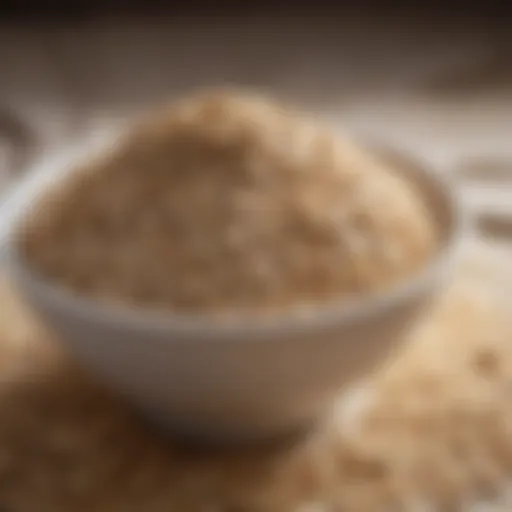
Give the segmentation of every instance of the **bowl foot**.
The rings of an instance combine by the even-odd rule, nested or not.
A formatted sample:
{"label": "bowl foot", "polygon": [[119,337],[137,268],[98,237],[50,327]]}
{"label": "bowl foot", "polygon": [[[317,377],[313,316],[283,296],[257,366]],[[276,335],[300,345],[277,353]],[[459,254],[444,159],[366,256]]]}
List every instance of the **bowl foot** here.
{"label": "bowl foot", "polygon": [[317,422],[313,420],[302,424],[277,431],[267,432],[252,432],[230,433],[210,430],[206,427],[193,427],[168,421],[155,420],[154,418],[149,420],[150,426],[164,433],[174,447],[189,454],[194,453],[202,454],[206,453],[247,452],[256,451],[254,452],[287,450],[298,444],[304,442],[315,429]]}

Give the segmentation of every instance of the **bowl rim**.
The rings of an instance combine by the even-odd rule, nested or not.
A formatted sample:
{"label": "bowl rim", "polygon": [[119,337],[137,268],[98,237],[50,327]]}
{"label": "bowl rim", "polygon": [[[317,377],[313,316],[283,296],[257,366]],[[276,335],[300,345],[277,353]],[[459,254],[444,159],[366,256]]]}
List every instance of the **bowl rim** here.
{"label": "bowl rim", "polygon": [[120,133],[112,133],[96,137],[71,147],[50,158],[44,158],[33,166],[14,188],[0,209],[0,250],[9,271],[14,278],[14,282],[29,299],[36,298],[37,303],[48,302],[51,308],[72,318],[80,319],[93,324],[145,332],[175,334],[185,338],[205,338],[236,339],[286,336],[364,322],[373,319],[427,291],[433,282],[446,270],[457,255],[469,225],[469,219],[451,176],[388,142],[363,141],[364,147],[398,158],[411,170],[422,175],[436,189],[451,217],[451,228],[441,246],[427,264],[410,278],[390,288],[371,295],[340,301],[334,300],[328,303],[299,306],[278,314],[256,314],[235,312],[228,314],[175,313],[127,305],[111,304],[83,296],[39,278],[22,262],[15,249],[14,239],[19,222],[38,198],[64,175],[92,155],[101,156],[105,149],[114,143]]}

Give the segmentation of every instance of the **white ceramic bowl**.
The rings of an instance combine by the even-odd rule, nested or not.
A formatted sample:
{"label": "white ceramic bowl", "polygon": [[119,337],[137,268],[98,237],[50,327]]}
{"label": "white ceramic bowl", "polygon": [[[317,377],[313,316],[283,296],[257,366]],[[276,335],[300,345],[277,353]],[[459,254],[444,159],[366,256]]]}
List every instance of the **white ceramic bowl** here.
{"label": "white ceramic bowl", "polygon": [[240,318],[232,323],[220,324],[199,316],[165,315],[128,309],[110,308],[53,287],[50,283],[36,279],[16,253],[12,237],[17,222],[32,204],[35,198],[76,163],[99,148],[90,146],[43,163],[17,188],[3,207],[1,230],[10,271],[22,295],[40,317],[56,334],[63,344],[106,383],[125,396],[155,421],[174,431],[214,441],[253,440],[290,432],[308,425],[325,412],[340,389],[374,368],[402,338],[407,329],[445,283],[464,232],[461,213],[455,192],[444,177],[393,152],[380,152],[383,158],[391,158],[396,168],[418,184],[434,214],[442,236],[442,247],[427,267],[408,282],[370,299],[361,299],[266,319]]}

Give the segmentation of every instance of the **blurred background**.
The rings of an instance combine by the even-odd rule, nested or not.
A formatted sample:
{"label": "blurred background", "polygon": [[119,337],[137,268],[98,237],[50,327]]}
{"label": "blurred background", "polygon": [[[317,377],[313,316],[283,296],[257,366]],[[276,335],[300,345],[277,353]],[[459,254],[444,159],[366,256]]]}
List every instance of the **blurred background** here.
{"label": "blurred background", "polygon": [[4,174],[21,173],[31,159],[38,158],[90,133],[122,122],[135,112],[198,86],[235,84],[264,89],[315,110],[353,132],[394,142],[450,168],[473,159],[483,165],[506,168],[512,151],[512,49],[507,6],[496,2],[457,3],[385,2],[232,2],[169,2],[113,0],[73,2],[4,0],[0,11],[0,167]]}

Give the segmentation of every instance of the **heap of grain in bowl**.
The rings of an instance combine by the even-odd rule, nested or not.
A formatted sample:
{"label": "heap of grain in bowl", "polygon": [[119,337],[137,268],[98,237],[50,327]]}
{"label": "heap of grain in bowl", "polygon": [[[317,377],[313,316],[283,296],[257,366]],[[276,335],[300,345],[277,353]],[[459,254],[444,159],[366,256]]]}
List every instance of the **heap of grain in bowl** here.
{"label": "heap of grain in bowl", "polygon": [[422,198],[409,181],[327,127],[258,95],[228,91],[212,91],[195,94],[139,121],[113,150],[73,171],[57,188],[45,194],[29,216],[19,241],[23,257],[40,277],[87,297],[182,313],[204,313],[243,311],[266,313],[345,300],[380,291],[410,277],[426,264],[436,247],[436,229]]}

